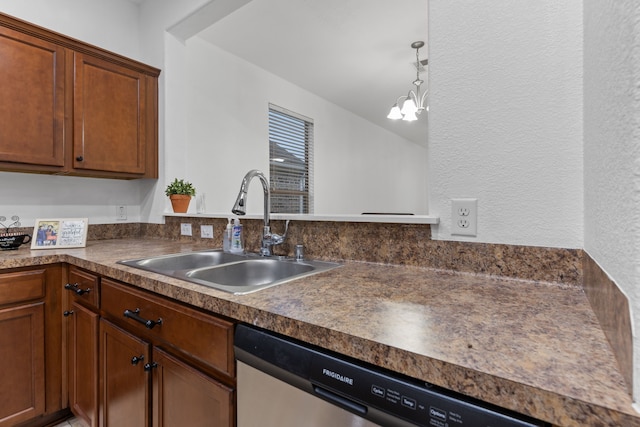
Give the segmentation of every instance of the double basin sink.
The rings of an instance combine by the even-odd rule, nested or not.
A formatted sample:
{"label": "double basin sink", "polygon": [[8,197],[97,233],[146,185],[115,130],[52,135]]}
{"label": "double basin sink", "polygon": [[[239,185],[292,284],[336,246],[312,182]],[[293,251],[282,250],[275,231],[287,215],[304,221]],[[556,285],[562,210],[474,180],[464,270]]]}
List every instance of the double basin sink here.
{"label": "double basin sink", "polygon": [[138,259],[117,261],[121,264],[157,273],[203,285],[235,294],[246,294],[270,287],[299,278],[326,271],[341,266],[336,263],[317,261],[297,260],[279,257],[262,257],[256,254],[236,254],[226,253],[220,250],[208,250],[186,253],[181,253]]}

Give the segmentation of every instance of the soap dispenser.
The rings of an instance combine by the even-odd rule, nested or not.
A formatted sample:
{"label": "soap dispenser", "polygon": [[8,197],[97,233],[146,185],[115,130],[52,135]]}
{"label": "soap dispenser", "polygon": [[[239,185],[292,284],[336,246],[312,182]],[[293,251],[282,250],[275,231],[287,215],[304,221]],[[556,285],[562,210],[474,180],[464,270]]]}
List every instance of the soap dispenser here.
{"label": "soap dispenser", "polygon": [[243,240],[243,227],[238,218],[235,218],[234,223],[232,230],[232,236],[230,252],[234,253],[244,253]]}
{"label": "soap dispenser", "polygon": [[225,229],[223,235],[223,252],[230,252],[231,247],[232,235],[232,229],[231,218],[229,218]]}

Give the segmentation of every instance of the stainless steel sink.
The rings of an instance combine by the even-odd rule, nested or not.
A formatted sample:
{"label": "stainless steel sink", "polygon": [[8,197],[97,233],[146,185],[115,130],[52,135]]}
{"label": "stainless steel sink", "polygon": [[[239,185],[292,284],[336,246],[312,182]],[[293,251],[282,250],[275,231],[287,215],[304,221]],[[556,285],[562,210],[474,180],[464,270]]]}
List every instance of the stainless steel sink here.
{"label": "stainless steel sink", "polygon": [[238,255],[225,253],[219,250],[174,254],[147,258],[117,261],[121,264],[166,275],[172,277],[189,281],[235,294],[246,294],[296,279],[326,271],[341,266],[336,263],[316,261],[298,261],[288,258],[265,258],[255,254]]}
{"label": "stainless steel sink", "polygon": [[204,267],[209,267],[246,259],[246,256],[231,254],[216,250],[204,251],[173,254],[155,257],[122,261],[117,262],[119,263],[150,271],[166,274],[179,270],[189,270]]}

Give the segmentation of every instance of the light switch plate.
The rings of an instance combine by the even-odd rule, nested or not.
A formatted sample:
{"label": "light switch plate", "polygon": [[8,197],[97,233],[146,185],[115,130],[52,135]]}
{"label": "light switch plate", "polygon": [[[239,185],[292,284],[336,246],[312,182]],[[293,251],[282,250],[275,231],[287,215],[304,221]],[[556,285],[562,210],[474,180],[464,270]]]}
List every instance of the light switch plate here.
{"label": "light switch plate", "polygon": [[116,219],[119,221],[127,220],[127,209],[126,205],[117,205],[116,208]]}
{"label": "light switch plate", "polygon": [[192,227],[190,223],[181,223],[181,235],[186,236],[192,236]]}

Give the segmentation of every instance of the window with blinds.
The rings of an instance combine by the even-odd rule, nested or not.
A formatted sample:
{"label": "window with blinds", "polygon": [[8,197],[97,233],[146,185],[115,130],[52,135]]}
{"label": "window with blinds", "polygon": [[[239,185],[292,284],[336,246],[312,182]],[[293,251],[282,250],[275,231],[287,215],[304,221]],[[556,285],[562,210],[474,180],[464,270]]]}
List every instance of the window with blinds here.
{"label": "window with blinds", "polygon": [[312,213],[313,181],[313,120],[269,103],[269,141],[271,212],[276,213]]}

